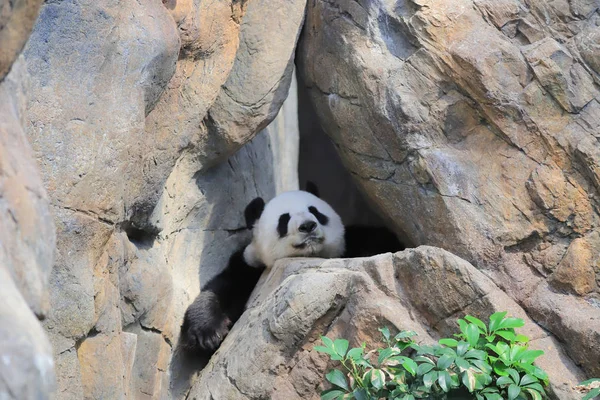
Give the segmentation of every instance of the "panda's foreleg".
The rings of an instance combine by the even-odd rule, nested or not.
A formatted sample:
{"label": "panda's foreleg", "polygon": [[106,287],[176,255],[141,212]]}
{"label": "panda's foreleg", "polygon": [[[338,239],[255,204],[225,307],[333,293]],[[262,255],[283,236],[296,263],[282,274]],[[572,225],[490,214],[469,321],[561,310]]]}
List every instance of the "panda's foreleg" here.
{"label": "panda's foreleg", "polygon": [[189,351],[209,354],[215,351],[229,331],[232,322],[223,310],[223,306],[218,293],[205,288],[198,296],[195,300],[188,308],[185,314],[182,330],[181,341],[182,347]]}
{"label": "panda's foreleg", "polygon": [[264,268],[254,268],[247,264],[242,249],[232,255],[226,268],[207,283],[193,303],[189,307],[185,314],[181,335],[181,342],[183,347],[190,351],[211,354],[215,351],[228,333],[232,325],[239,319],[245,308],[246,303]]}

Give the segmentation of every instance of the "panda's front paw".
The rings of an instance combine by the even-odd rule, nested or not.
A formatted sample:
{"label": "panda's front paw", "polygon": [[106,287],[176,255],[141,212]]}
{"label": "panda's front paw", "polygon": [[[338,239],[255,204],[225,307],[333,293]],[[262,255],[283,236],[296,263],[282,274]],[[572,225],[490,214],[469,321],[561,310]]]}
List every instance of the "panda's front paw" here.
{"label": "panda's front paw", "polygon": [[196,299],[187,309],[181,331],[181,344],[184,349],[191,352],[210,354],[214,353],[229,332],[232,322],[222,311],[217,297],[211,292],[202,292]]}

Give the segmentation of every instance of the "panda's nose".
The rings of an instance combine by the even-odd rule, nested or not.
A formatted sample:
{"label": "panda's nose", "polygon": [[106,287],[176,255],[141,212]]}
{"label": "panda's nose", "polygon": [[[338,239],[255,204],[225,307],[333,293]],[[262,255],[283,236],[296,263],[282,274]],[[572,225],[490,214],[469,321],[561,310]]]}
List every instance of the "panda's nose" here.
{"label": "panda's nose", "polygon": [[300,232],[307,233],[313,232],[316,229],[317,225],[314,221],[306,221],[300,225],[298,229],[299,229]]}

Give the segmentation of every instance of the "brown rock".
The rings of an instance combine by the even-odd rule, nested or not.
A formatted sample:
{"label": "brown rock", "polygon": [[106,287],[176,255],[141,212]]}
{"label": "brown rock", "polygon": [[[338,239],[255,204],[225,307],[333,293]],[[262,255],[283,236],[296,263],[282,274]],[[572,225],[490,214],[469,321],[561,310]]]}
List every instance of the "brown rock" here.
{"label": "brown rock", "polygon": [[582,238],[579,238],[572,241],[565,255],[550,279],[550,281],[554,286],[579,295],[585,295],[596,289],[595,274],[594,267],[598,262],[600,254],[597,252],[593,252],[592,247],[589,242]]}

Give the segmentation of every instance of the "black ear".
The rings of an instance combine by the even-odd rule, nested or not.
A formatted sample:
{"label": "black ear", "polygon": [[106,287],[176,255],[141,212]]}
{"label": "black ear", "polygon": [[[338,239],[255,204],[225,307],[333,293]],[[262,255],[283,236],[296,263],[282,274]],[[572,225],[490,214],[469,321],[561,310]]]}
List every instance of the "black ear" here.
{"label": "black ear", "polygon": [[246,224],[247,229],[252,229],[255,223],[260,217],[263,211],[265,206],[265,202],[261,197],[257,197],[248,204],[244,212]]}
{"label": "black ear", "polygon": [[306,191],[312,194],[317,197],[321,197],[319,195],[319,190],[317,186],[314,182],[310,181],[307,181],[306,184]]}

